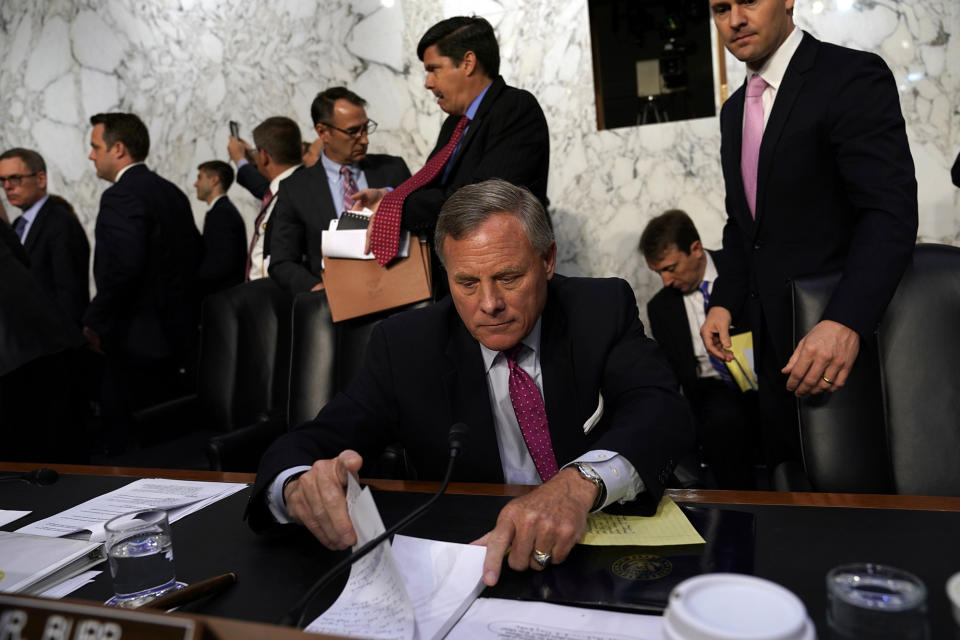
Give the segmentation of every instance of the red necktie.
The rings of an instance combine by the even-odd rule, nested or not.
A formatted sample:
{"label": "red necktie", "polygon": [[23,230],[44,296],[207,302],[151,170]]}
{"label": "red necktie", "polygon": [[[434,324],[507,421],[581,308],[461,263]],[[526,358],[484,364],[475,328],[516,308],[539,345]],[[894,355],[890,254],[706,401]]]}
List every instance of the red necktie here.
{"label": "red necktie", "polygon": [[348,166],[342,166],[340,172],[343,178],[343,211],[348,211],[353,208],[354,202],[350,197],[359,191],[358,187]]}
{"label": "red necktie", "polygon": [[439,152],[429,159],[423,168],[410,178],[402,183],[382,199],[377,210],[371,235],[371,250],[380,265],[385,266],[397,255],[403,202],[409,194],[431,182],[442,170],[450,158],[466,127],[471,120],[466,116],[462,116],[448,142]]}
{"label": "red necktie", "polygon": [[517,364],[517,357],[525,345],[521,343],[503,352],[509,368],[509,394],[521,432],[530,454],[542,481],[546,482],[558,472],[558,466],[552,446],[543,399],[535,382],[528,373]]}
{"label": "red necktie", "polygon": [[253,233],[248,252],[245,273],[245,282],[250,280],[249,274],[252,261],[253,252],[260,234],[261,227],[269,205],[273,198],[273,193],[269,187],[263,196],[261,209],[255,221]]}
{"label": "red necktie", "polygon": [[759,153],[763,132],[763,115],[762,96],[763,92],[768,85],[758,73],[750,79],[746,89],[745,110],[741,151],[741,170],[745,193],[752,217],[756,219],[756,203]]}

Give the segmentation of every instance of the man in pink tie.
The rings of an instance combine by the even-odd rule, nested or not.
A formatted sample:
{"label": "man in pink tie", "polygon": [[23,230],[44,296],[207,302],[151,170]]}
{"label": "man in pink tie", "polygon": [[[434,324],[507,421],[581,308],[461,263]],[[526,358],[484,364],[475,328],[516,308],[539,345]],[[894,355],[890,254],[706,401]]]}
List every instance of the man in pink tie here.
{"label": "man in pink tie", "polygon": [[328,548],[343,549],[357,541],[343,495],[348,473],[368,473],[387,444],[400,443],[418,479],[441,480],[448,461],[447,433],[451,425],[463,421],[469,428],[467,443],[455,467],[454,480],[539,485],[534,491],[509,503],[479,542],[487,547],[483,579],[490,586],[498,581],[504,556],[513,570],[538,569],[563,560],[583,534],[587,513],[617,501],[637,500],[651,507],[657,503],[678,459],[693,449],[691,416],[670,368],[654,342],[644,335],[632,289],[620,279],[567,278],[554,274],[556,246],[543,206],[530,191],[497,179],[464,187],[447,200],[438,219],[435,242],[446,269],[451,295],[432,306],[398,314],[380,323],[373,332],[362,368],[349,388],[325,405],[315,420],[282,436],[264,454],[247,514],[257,530],[275,522],[301,522]]}
{"label": "man in pink tie", "polygon": [[[765,454],[771,471],[780,462],[800,459],[795,397],[838,391],[844,384],[858,355],[861,340],[870,340],[912,254],[917,228],[917,186],[894,77],[881,57],[821,42],[793,26],[794,0],[709,0],[720,38],[735,57],[746,63],[747,81],[724,105],[721,115],[721,152],[728,218],[723,234],[723,249],[731,268],[716,283],[701,336],[711,355],[728,360],[730,318],[743,313],[755,333]],[[818,324],[794,345],[788,283],[795,277],[842,272],[842,278]]]}
{"label": "man in pink tie", "polygon": [[[462,186],[493,178],[500,178],[529,189],[546,208],[547,204],[547,182],[549,163],[549,137],[546,119],[536,98],[527,91],[506,85],[499,73],[499,46],[492,26],[481,17],[453,17],[433,25],[418,42],[417,53],[426,73],[425,87],[434,94],[438,105],[448,116],[441,127],[436,144],[423,168],[407,182],[417,181],[388,196],[385,189],[362,190],[357,197],[358,202],[378,212],[371,227],[372,250],[382,264],[388,263],[396,254],[396,239],[401,229],[431,236],[443,203]],[[435,284],[446,282],[442,277],[434,277]],[[378,210],[383,202],[386,211]]]}

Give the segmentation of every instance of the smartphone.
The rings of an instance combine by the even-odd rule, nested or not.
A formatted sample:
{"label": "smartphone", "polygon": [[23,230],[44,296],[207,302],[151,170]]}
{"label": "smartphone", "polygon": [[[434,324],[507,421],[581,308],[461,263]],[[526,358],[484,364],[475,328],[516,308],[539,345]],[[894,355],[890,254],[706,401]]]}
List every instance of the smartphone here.
{"label": "smartphone", "polygon": [[229,123],[231,137],[232,136],[236,138],[239,139],[240,135],[239,134],[239,122],[231,120]]}

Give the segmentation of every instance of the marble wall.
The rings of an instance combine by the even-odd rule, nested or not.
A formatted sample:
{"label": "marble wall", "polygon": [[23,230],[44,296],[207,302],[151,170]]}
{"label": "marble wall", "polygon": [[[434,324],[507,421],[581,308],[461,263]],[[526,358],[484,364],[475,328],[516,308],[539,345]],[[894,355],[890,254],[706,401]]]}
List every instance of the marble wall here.
{"label": "marble wall", "polygon": [[[148,164],[192,195],[197,163],[216,157],[226,159],[227,121],[239,120],[244,134],[266,116],[281,114],[295,118],[312,140],[309,104],[315,92],[333,84],[347,84],[370,102],[368,114],[380,123],[370,150],[403,155],[414,170],[421,166],[444,117],[426,90],[414,46],[425,29],[441,18],[461,14],[480,14],[495,24],[502,47],[502,72],[508,82],[537,94],[546,114],[551,132],[550,200],[559,242],[562,273],[600,276],[619,275],[632,282],[642,303],[660,287],[635,250],[638,236],[649,217],[678,206],[693,214],[707,246],[718,247],[724,216],[717,119],[713,118],[597,132],[586,0],[278,0],[269,4],[237,0],[3,0],[0,7],[0,147],[26,146],[38,149],[48,161],[52,189],[74,202],[91,236],[99,196],[105,188],[87,159],[90,114],[107,110],[132,110],[145,119],[154,141]],[[954,0],[797,0],[796,23],[822,39],[879,53],[895,71],[920,186],[920,239],[960,245],[960,191],[951,186],[948,171],[960,146],[960,20],[960,5]],[[234,186],[230,195],[251,221],[257,205],[249,195]],[[727,54],[723,58],[733,88],[743,79],[743,66]],[[194,201],[196,219],[202,224],[204,204]]]}

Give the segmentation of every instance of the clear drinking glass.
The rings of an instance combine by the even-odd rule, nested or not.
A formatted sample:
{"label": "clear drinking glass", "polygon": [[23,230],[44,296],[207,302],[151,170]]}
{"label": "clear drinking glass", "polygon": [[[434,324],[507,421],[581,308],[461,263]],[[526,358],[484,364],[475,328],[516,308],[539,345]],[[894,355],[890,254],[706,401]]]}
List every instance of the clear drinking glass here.
{"label": "clear drinking glass", "polygon": [[828,624],[835,637],[850,638],[888,638],[900,640],[926,640],[929,636],[926,618],[926,602],[927,590],[923,582],[913,574],[890,566],[868,563],[858,563],[838,566],[828,572],[826,582],[828,599],[827,612]]}
{"label": "clear drinking glass", "polygon": [[106,549],[115,595],[106,604],[128,608],[135,608],[181,586],[176,583],[171,532],[167,512],[160,510],[127,513],[112,519],[105,524]]}

